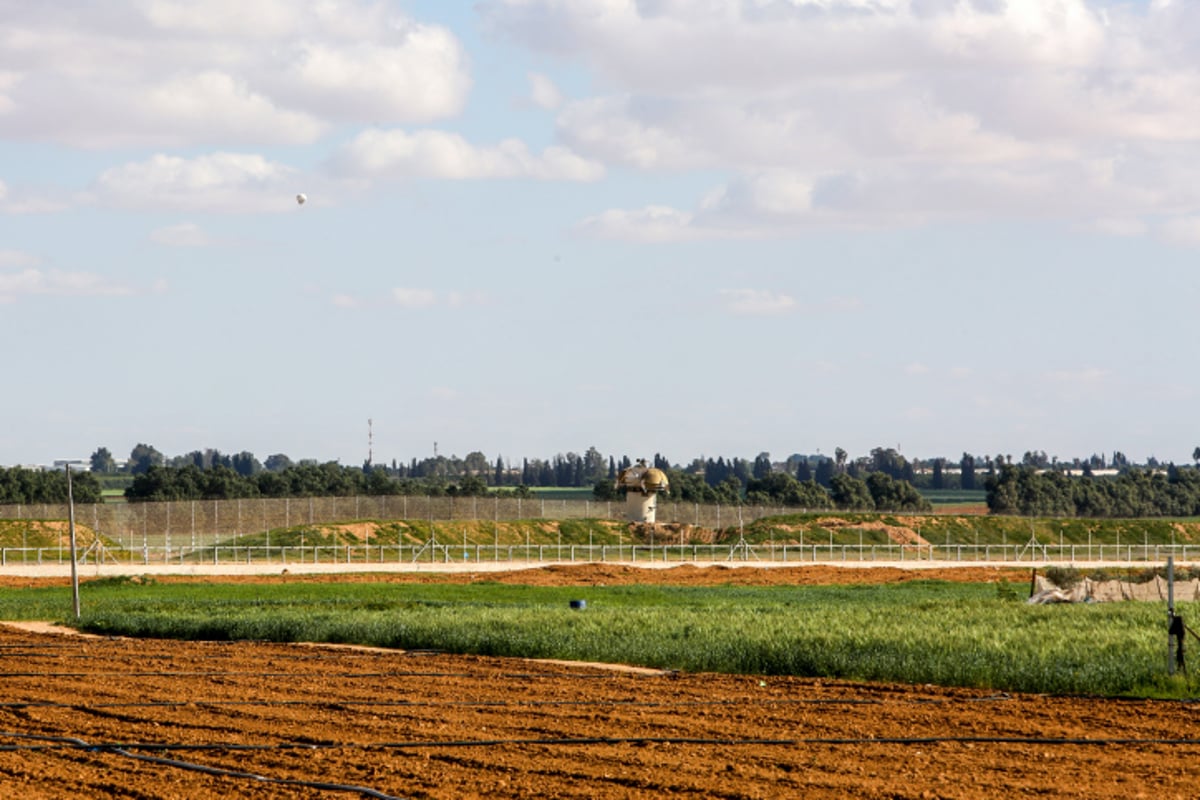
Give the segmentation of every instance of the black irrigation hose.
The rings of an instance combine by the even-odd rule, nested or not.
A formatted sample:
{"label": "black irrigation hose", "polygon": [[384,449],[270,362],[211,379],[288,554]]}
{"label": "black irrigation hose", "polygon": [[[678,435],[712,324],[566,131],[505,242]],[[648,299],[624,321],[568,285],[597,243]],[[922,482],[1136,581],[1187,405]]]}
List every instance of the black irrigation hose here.
{"label": "black irrigation hose", "polygon": [[[294,672],[230,671],[195,671],[182,670],[178,671],[103,671],[75,672],[0,672],[0,679],[9,678],[120,678],[167,677],[233,677],[294,678],[301,677]],[[449,673],[390,671],[389,672],[335,673],[316,673],[312,675],[323,679],[340,678],[354,679],[367,678],[402,678],[407,677],[426,678],[470,678],[479,676],[466,673]]]}
{"label": "black irrigation hose", "polygon": [[737,746],[814,746],[972,744],[1059,746],[1142,746],[1147,745],[1200,746],[1200,738],[1131,737],[1089,738],[994,736],[867,737],[743,738],[713,737],[565,737],[354,743],[310,743],[288,742],[269,744],[212,743],[188,744],[145,742],[108,742],[91,744],[74,739],[1,732],[0,736],[43,739],[53,743],[44,745],[0,745],[0,752],[27,752],[63,750],[110,751],[126,749],[156,752],[203,751],[232,751],[237,752],[303,750],[394,750],[518,746],[643,745],[648,744]]}
{"label": "black irrigation hose", "polygon": [[742,739],[691,737],[606,737],[488,740],[437,742],[387,742],[364,745],[344,745],[366,749],[403,749],[519,745],[670,744],[690,744],[736,746],[752,745],[797,746],[828,745],[865,745],[874,744],[895,745],[960,744],[1113,746],[1118,745],[1149,745],[1200,746],[1200,739],[1136,738],[1111,738],[1103,739],[1035,737],[968,736],[936,736],[932,737],[815,737],[791,739]]}
{"label": "black irrigation hose", "polygon": [[[253,773],[232,770],[184,761],[128,752],[127,745],[93,744],[71,737],[57,737],[10,733],[2,735],[50,741],[63,746],[69,745],[74,749],[90,752],[107,752],[144,762],[188,770],[218,777],[240,778],[260,782],[330,791],[354,793],[377,800],[400,800],[404,799],[361,786],[271,777]],[[45,748],[28,748],[33,749],[49,749]]]}
{"label": "black irrigation hose", "polygon": [[[26,671],[0,672],[0,679],[11,678],[78,678],[95,677],[99,678],[156,677],[239,677],[292,678],[303,677],[294,672],[270,672],[256,671],[182,670],[178,671],[92,671],[84,672],[64,671],[48,672]],[[479,673],[450,672],[385,671],[381,672],[359,672],[311,673],[312,676],[324,679],[341,678],[351,679],[372,678],[480,678]],[[533,679],[609,680],[617,676],[610,674],[581,674],[565,672],[547,672],[543,673],[502,673],[487,677],[524,680]]]}
{"label": "black irrigation hose", "polygon": [[[670,701],[605,700],[485,701],[457,701],[447,702],[395,700],[218,700],[118,702],[85,704],[44,701],[20,701],[0,702],[0,709],[65,708],[84,712],[103,709],[128,708],[277,707],[343,707],[366,706],[374,708],[511,708],[566,707],[694,708],[807,705],[841,705],[852,706],[883,705],[885,701],[876,699],[832,698],[764,698],[750,700]],[[896,701],[892,704],[941,705],[958,702],[976,703],[1001,702],[1012,699],[1011,695],[1001,693],[987,696],[956,699],[916,699]]]}
{"label": "black irrigation hose", "polygon": [[145,762],[194,771],[215,776],[247,779],[267,783],[308,788],[327,791],[354,793],[379,800],[404,800],[401,798],[386,794],[367,787],[292,779],[277,778],[251,773],[218,768],[177,760],[131,753],[123,748],[112,748],[107,751]]}
{"label": "black irrigation hose", "polygon": [[[501,708],[574,707],[594,708],[603,707],[670,708],[726,707],[802,705],[881,705],[883,701],[858,699],[791,698],[765,699],[755,700],[728,700],[661,702],[613,700],[555,701],[464,701],[444,702],[422,701],[336,700],[221,700],[120,702],[85,704],[44,701],[24,701],[0,702],[0,709],[64,708],[82,711],[121,708],[193,708],[216,707],[341,707],[367,706],[373,708]],[[1003,698],[989,697],[976,700],[987,701]]]}

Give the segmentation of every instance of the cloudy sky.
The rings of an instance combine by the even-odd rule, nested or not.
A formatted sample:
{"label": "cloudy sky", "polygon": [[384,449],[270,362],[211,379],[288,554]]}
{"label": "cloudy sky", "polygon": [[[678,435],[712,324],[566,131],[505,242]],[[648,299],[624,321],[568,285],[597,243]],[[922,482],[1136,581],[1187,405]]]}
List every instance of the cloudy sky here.
{"label": "cloudy sky", "polygon": [[899,448],[909,458],[1042,451],[1065,459],[1099,453],[1188,462],[1200,438],[1200,281],[1200,4],[1176,0],[564,0],[113,0],[109,2],[0,0],[0,349],[2,361],[0,464],[34,464],[148,443],[170,456],[205,448],[363,463],[371,418],[376,462],[473,451],[515,460],[595,447],[608,455],[744,456]]}

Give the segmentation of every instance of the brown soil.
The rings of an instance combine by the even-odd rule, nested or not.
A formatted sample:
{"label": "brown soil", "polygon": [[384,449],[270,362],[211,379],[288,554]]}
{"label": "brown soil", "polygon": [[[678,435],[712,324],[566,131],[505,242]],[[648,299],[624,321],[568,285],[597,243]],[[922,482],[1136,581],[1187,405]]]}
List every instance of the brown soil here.
{"label": "brown soil", "polygon": [[[1029,568],[941,567],[905,569],[885,567],[863,568],[822,565],[762,568],[743,566],[685,564],[668,568],[643,568],[620,564],[555,565],[502,572],[473,572],[459,568],[455,572],[331,573],[310,575],[290,573],[285,569],[274,575],[157,575],[145,578],[133,576],[132,581],[148,580],[161,583],[219,582],[224,583],[341,582],[443,583],[460,584],[484,582],[542,586],[658,584],[694,586],[738,585],[816,585],[905,582],[915,580],[936,580],[974,582],[1030,582]],[[69,578],[0,575],[0,588],[28,588],[36,586],[69,585]],[[81,575],[81,583],[96,578]]]}
{"label": "brown soil", "polygon": [[[634,673],[592,666],[369,649],[253,643],[188,643],[81,637],[0,626],[0,686],[0,795],[21,797],[228,798],[363,797],[279,780],[366,787],[385,796],[420,798],[715,798],[963,798],[1045,796],[1074,798],[1195,797],[1200,783],[1200,720],[1191,704],[996,694],[984,691],[774,677]],[[483,578],[587,584],[653,581],[747,583],[787,580],[797,583],[868,579],[867,571],[830,568],[637,570],[609,565],[529,571]],[[930,578],[1029,579],[1027,573],[874,570],[876,579]],[[188,763],[242,774],[214,775],[187,769]],[[432,579],[426,574],[362,579]]]}

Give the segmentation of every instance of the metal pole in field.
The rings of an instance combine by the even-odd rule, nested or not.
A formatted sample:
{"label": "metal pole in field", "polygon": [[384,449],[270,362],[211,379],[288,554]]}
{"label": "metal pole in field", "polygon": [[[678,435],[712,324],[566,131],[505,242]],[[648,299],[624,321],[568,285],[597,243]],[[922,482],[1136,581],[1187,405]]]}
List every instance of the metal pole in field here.
{"label": "metal pole in field", "polygon": [[1169,555],[1167,563],[1168,603],[1168,675],[1175,675],[1176,653],[1176,645],[1175,636],[1177,627],[1174,604],[1174,562],[1173,555]]}
{"label": "metal pole in field", "polygon": [[71,572],[73,607],[74,614],[76,621],[81,617],[76,550],[76,537],[72,482],[71,477],[71,466],[68,462],[65,466],[67,482],[69,518],[69,539],[71,555]]}

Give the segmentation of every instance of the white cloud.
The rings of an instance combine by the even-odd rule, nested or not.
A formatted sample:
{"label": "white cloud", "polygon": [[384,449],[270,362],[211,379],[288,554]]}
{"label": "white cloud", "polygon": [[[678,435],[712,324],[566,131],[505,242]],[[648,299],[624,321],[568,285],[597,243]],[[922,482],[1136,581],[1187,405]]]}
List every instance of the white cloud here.
{"label": "white cloud", "polygon": [[36,194],[25,191],[12,191],[4,182],[0,180],[0,212],[15,214],[47,213],[61,210],[69,205],[68,200],[57,198],[51,193]]}
{"label": "white cloud", "polygon": [[539,73],[529,73],[530,89],[530,98],[534,105],[540,108],[551,110],[560,107],[564,100],[562,93],[554,82],[546,75]]}
{"label": "white cloud", "polygon": [[40,263],[40,259],[33,255],[22,251],[14,250],[0,250],[0,268],[27,267],[35,266]]}
{"label": "white cloud", "polygon": [[408,287],[394,287],[382,300],[378,298],[373,299],[358,297],[348,294],[338,294],[333,296],[331,301],[334,306],[341,308],[377,308],[397,307],[410,310],[439,308],[458,309],[489,304],[489,298],[479,291],[461,291],[453,290],[440,294],[433,289]]}
{"label": "white cloud", "polygon": [[931,371],[927,365],[919,362],[913,362],[905,366],[904,370],[906,374],[914,376],[925,375],[929,374]]}
{"label": "white cloud", "polygon": [[1102,234],[1121,237],[1128,237],[1139,236],[1147,232],[1149,225],[1144,221],[1139,219],[1112,217],[1093,220],[1084,226],[1087,230]]}
{"label": "white cloud", "polygon": [[398,306],[411,309],[420,308],[427,308],[435,305],[437,301],[435,292],[428,289],[398,287],[393,289],[391,294],[393,303]]}
{"label": "white cloud", "polygon": [[536,50],[580,63],[594,73],[604,93],[566,103],[558,114],[558,138],[580,156],[646,171],[720,170],[729,176],[723,186],[687,207],[617,208],[589,218],[579,226],[592,234],[638,240],[791,235],[812,229],[910,226],[957,220],[1009,218],[1060,219],[1078,227],[1134,236],[1151,230],[1156,216],[1199,216],[1200,117],[1191,111],[1200,88],[1195,54],[1200,43],[1200,8],[1196,4],[1118,5],[1099,9],[1085,0],[800,0],[772,4],[753,0],[492,0],[481,7],[490,28]]}
{"label": "white cloud", "polygon": [[107,170],[98,177],[92,189],[93,200],[103,204],[138,209],[233,212],[260,211],[292,211],[296,209],[295,194],[296,170],[254,154],[214,153],[189,159],[159,154],[145,161],[127,164]]}
{"label": "white cloud", "polygon": [[243,144],[311,142],[334,123],[426,122],[459,113],[470,87],[467,60],[459,40],[445,27],[423,24],[371,0],[307,3],[261,0],[249,4],[232,0],[117,0],[93,8],[75,4],[68,14],[51,3],[22,7],[21,12],[0,15],[0,135],[86,147],[203,145],[217,142]]}
{"label": "white cloud", "polygon": [[618,239],[647,242],[666,242],[696,238],[696,233],[691,226],[693,215],[666,206],[650,206],[642,209],[631,211],[612,209],[581,221],[574,230],[579,235],[603,239]]}
{"label": "white cloud", "polygon": [[194,223],[181,223],[156,229],[150,233],[150,239],[156,243],[174,247],[205,247],[214,243],[212,238],[199,226]]}
{"label": "white cloud", "polygon": [[1195,216],[1183,217],[1168,220],[1157,226],[1157,232],[1159,236],[1170,243],[1192,247],[1200,245],[1200,215]]}
{"label": "white cloud", "polygon": [[458,134],[427,129],[410,134],[401,130],[370,129],[360,134],[341,149],[334,159],[335,171],[357,177],[416,177],[458,179],[527,178],[543,180],[593,181],[603,176],[603,168],[599,163],[585,159],[562,147],[549,147],[540,155],[531,155],[524,143],[511,138],[491,147],[476,147]]}
{"label": "white cloud", "polygon": [[459,308],[480,306],[489,304],[489,299],[484,293],[475,291],[468,292],[452,291],[447,294],[446,305],[451,308]]}
{"label": "white cloud", "polygon": [[410,26],[396,42],[354,44],[345,42],[322,44],[304,43],[295,48],[287,69],[266,82],[277,86],[279,96],[296,101],[297,105],[340,119],[355,121],[386,120],[392,122],[430,121],[455,115],[462,109],[470,83],[464,67],[464,56],[458,42],[447,30],[426,26]]}
{"label": "white cloud", "polygon": [[21,296],[121,296],[134,294],[134,290],[129,287],[113,283],[101,276],[91,273],[53,270],[45,271],[35,268],[26,268],[16,272],[0,273],[0,302],[11,303]]}
{"label": "white cloud", "polygon": [[754,289],[723,289],[720,293],[725,300],[727,309],[735,314],[753,316],[765,316],[776,315],[790,312],[796,309],[796,302],[794,298],[786,294]]}

